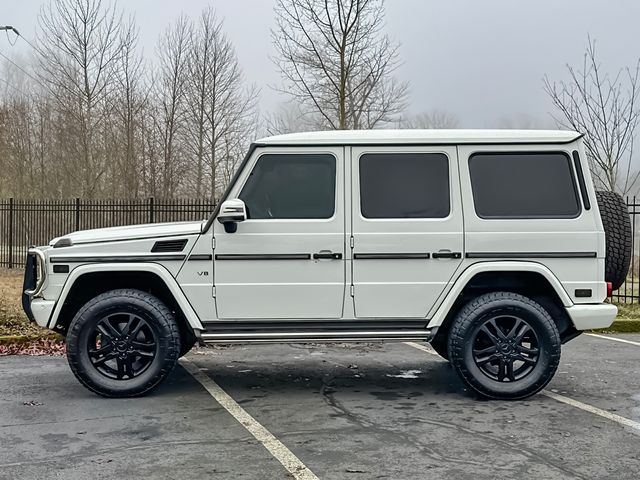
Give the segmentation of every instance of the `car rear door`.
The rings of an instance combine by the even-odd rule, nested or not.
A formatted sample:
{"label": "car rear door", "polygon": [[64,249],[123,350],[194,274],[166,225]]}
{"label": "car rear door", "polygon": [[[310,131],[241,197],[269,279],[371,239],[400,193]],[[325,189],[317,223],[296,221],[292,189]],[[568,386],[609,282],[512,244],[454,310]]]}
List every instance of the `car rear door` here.
{"label": "car rear door", "polygon": [[352,202],[351,241],[353,246],[352,275],[355,316],[359,318],[424,318],[433,306],[460,264],[464,253],[463,228],[456,148],[452,146],[423,147],[360,146],[351,148],[351,186]]}

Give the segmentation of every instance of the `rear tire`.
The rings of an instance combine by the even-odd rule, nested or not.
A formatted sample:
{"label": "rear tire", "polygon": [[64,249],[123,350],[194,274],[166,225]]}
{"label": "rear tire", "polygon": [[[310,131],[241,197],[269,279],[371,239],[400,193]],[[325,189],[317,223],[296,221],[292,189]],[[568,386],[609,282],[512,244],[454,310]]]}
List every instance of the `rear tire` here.
{"label": "rear tire", "polygon": [[67,358],[74,375],[89,390],[106,397],[133,397],[145,394],[156,388],[175,366],[181,349],[179,328],[171,311],[157,298],[147,293],[132,289],[120,289],[104,293],[91,300],[78,311],[71,324],[67,336]]}
{"label": "rear tire", "polygon": [[452,325],[449,336],[448,351],[451,363],[466,385],[482,396],[493,399],[512,400],[525,398],[538,392],[551,380],[559,364],[561,349],[560,335],[554,322],[546,310],[531,299],[511,292],[494,292],[479,296],[470,302],[459,312]]}

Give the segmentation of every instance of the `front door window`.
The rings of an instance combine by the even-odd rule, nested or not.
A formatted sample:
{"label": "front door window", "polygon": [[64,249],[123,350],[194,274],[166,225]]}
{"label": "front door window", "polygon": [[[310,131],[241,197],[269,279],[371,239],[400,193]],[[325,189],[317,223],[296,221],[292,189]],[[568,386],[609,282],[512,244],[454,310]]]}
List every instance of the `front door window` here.
{"label": "front door window", "polygon": [[260,157],[239,196],[245,203],[249,219],[326,219],[333,216],[335,208],[336,170],[336,159],[331,155],[278,155],[268,154]]}

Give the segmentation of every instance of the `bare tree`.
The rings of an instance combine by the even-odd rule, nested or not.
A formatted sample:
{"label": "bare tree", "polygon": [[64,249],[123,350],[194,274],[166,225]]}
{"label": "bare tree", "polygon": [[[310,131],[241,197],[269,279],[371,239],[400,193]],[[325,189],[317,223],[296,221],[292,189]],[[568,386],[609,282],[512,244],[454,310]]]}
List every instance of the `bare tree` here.
{"label": "bare tree", "polygon": [[636,185],[640,172],[634,174],[631,169],[633,153],[635,131],[640,117],[640,111],[637,104],[639,91],[640,59],[634,68],[623,68],[613,75],[604,72],[597,58],[596,51],[596,42],[589,37],[582,67],[578,69],[568,65],[569,80],[554,83],[546,76],[544,80],[545,90],[560,113],[554,118],[560,127],[573,129],[585,134],[584,141],[592,172],[600,187],[625,194],[629,193]]}
{"label": "bare tree", "polygon": [[122,53],[116,67],[115,77],[114,106],[112,113],[114,117],[113,127],[114,131],[112,135],[115,143],[110,161],[113,171],[111,177],[113,195],[123,195],[136,197],[140,194],[141,141],[143,114],[148,102],[148,98],[143,71],[143,60],[137,51],[138,31],[132,18],[122,29],[121,36]]}
{"label": "bare tree", "polygon": [[[190,21],[182,15],[172,27],[168,28],[162,36],[157,47],[157,52],[160,62],[154,82],[155,101],[157,106],[154,116],[154,123],[160,143],[161,157],[161,171],[156,171],[156,167],[152,164],[152,173],[154,177],[152,194],[155,196],[170,197],[176,193],[183,168],[184,155],[181,150],[180,137],[185,133],[186,103],[187,65],[192,33]],[[162,179],[159,185],[157,178]]]}
{"label": "bare tree", "polygon": [[214,199],[219,186],[217,176],[219,165],[229,150],[228,145],[235,136],[243,137],[245,120],[253,115],[256,106],[257,92],[254,87],[245,88],[243,76],[232,44],[223,32],[222,22],[217,19],[211,7],[203,11],[197,25],[192,30],[188,63],[188,76],[186,102],[188,106],[189,142],[190,149],[195,162],[195,189],[198,197],[208,190]]}
{"label": "bare tree", "polygon": [[453,129],[458,128],[459,124],[458,118],[455,115],[445,111],[435,109],[430,111],[421,113],[402,119],[399,124],[402,128],[419,129]]}
{"label": "bare tree", "polygon": [[67,143],[71,149],[68,153],[77,161],[69,164],[68,174],[75,180],[80,194],[89,197],[97,195],[100,180],[105,171],[105,158],[103,148],[96,133],[104,129],[105,115],[109,110],[105,104],[110,96],[115,66],[122,52],[121,34],[122,16],[112,4],[104,7],[100,0],[54,0],[43,9],[39,17],[38,39],[39,73],[41,82],[48,87],[58,109],[65,117],[69,129]]}
{"label": "bare tree", "polygon": [[0,194],[28,198],[40,195],[44,192],[48,195],[57,196],[65,186],[65,179],[60,178],[56,162],[58,158],[53,154],[54,146],[53,136],[56,128],[56,124],[49,98],[43,94],[43,89],[35,77],[33,56],[14,56],[1,65],[0,79],[6,88],[0,98]]}
{"label": "bare tree", "polygon": [[211,9],[205,10],[197,21],[182,16],[159,37],[156,58],[145,63],[138,49],[138,32],[133,19],[125,20],[113,4],[99,0],[51,0],[40,15],[34,65],[28,64],[28,58],[6,56],[0,52],[7,64],[0,63],[0,196],[67,198],[74,196],[88,198],[153,196],[167,198],[184,195],[215,198],[227,182],[257,129],[257,92],[254,86],[247,86],[233,47]]}
{"label": "bare tree", "polygon": [[324,128],[323,119],[319,114],[315,113],[304,112],[299,104],[294,102],[287,102],[278,106],[277,110],[266,114],[263,119],[264,135],[277,135],[298,132],[320,130]]}
{"label": "bare tree", "polygon": [[[217,162],[218,166],[219,187],[223,189],[228,185],[240,162],[244,157],[251,139],[256,137],[260,124],[257,111],[253,115],[244,117],[232,128],[223,129],[226,133],[222,136],[220,143],[220,151]],[[214,201],[220,200],[218,196],[214,196]]]}
{"label": "bare tree", "polygon": [[371,128],[395,120],[405,107],[408,85],[394,79],[393,74],[399,65],[398,45],[382,32],[384,24],[384,0],[276,0],[276,28],[271,32],[278,54],[276,62],[284,82],[283,91],[300,103],[304,112],[308,114],[319,114],[326,129],[350,129]]}

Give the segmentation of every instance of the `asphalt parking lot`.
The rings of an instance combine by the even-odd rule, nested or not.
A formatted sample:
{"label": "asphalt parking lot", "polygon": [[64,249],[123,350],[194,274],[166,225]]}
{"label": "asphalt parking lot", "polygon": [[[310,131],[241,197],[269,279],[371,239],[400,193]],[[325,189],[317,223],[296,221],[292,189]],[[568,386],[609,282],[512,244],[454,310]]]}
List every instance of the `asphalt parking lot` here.
{"label": "asphalt parking lot", "polygon": [[640,471],[640,335],[611,336],[631,343],[584,335],[565,346],[560,369],[545,392],[527,400],[515,402],[482,401],[467,392],[445,360],[408,344],[239,346],[204,350],[188,355],[188,361],[177,368],[167,382],[148,397],[123,400],[103,399],[88,392],[74,379],[63,357],[0,357],[0,479],[156,478],[161,479],[244,478],[396,479],[595,478],[637,479]]}

